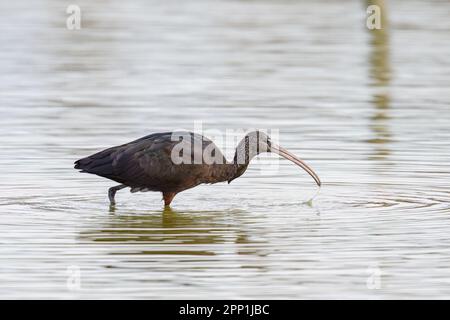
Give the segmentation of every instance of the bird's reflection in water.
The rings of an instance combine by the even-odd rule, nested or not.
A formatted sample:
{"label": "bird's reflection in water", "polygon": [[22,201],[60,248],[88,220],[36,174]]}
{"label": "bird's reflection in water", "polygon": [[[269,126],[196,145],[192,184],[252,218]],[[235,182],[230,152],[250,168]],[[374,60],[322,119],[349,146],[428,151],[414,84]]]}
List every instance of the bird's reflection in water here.
{"label": "bird's reflection in water", "polygon": [[119,250],[112,249],[111,254],[125,254],[129,253],[151,255],[217,255],[232,248],[235,254],[248,254],[264,256],[264,250],[259,249],[265,244],[260,240],[256,241],[250,241],[245,230],[245,224],[240,223],[239,219],[245,218],[245,212],[229,210],[221,211],[176,211],[167,207],[160,211],[132,213],[110,207],[110,214],[101,219],[101,226],[97,229],[91,229],[81,232],[80,239],[102,244],[114,244],[121,245]]}

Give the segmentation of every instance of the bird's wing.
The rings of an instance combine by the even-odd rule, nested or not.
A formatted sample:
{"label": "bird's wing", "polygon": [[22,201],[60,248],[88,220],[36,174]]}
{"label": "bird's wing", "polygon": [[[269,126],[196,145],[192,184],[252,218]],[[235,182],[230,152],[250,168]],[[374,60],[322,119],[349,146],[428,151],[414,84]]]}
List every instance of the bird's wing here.
{"label": "bird's wing", "polygon": [[[111,164],[111,174],[106,177],[120,182],[133,187],[146,187],[152,189],[177,189],[182,185],[187,188],[207,181],[209,177],[214,174],[213,166],[203,163],[203,153],[206,147],[210,145],[212,141],[200,135],[189,133],[190,140],[185,137],[179,140],[175,139],[172,135],[166,134],[145,139],[139,139],[126,145],[120,146],[110,154]],[[218,158],[222,157],[222,161],[227,162],[218,148],[215,152]],[[197,165],[194,161],[200,161]]]}

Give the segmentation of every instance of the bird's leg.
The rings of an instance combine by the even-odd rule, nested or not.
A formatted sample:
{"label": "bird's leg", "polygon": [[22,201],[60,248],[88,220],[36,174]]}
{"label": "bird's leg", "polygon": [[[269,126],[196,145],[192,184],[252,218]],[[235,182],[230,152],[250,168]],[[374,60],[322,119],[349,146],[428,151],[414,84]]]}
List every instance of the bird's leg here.
{"label": "bird's leg", "polygon": [[115,198],[114,200],[115,194],[118,190],[120,190],[128,186],[124,185],[120,185],[112,187],[108,190],[108,196],[110,201],[110,205],[114,205],[115,203]]}
{"label": "bird's leg", "polygon": [[165,206],[170,206],[170,204],[175,196],[177,194],[174,192],[163,192],[163,198]]}

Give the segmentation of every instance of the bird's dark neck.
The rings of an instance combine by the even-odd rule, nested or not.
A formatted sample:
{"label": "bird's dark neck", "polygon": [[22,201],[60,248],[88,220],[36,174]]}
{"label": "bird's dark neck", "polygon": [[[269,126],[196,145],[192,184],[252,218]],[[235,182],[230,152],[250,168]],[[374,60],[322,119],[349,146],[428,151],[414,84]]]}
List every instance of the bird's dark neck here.
{"label": "bird's dark neck", "polygon": [[228,173],[228,183],[235,179],[239,177],[246,171],[248,166],[250,162],[257,154],[256,152],[252,152],[249,148],[248,139],[247,141],[245,136],[238,145],[232,163],[227,166],[229,166]]}
{"label": "bird's dark neck", "polygon": [[233,163],[229,165],[230,167],[230,168],[227,180],[228,182],[229,183],[235,179],[241,176],[246,170],[248,166],[248,162],[247,164],[238,164],[233,162]]}

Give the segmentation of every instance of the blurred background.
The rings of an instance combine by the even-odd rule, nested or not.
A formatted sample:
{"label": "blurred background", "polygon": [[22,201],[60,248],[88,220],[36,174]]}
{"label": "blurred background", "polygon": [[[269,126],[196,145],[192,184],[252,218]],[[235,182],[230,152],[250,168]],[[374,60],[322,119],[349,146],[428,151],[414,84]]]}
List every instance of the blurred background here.
{"label": "blurred background", "polygon": [[[147,298],[151,299],[206,298],[296,298],[450,298],[450,111],[450,1],[265,0],[243,1],[156,1],[18,0],[0,2],[0,244],[0,298]],[[115,183],[73,170],[73,161],[106,147],[121,144],[149,133],[184,128],[192,131],[195,122],[202,122],[204,130],[263,128],[280,130],[279,143],[306,160],[325,182],[320,194],[310,205],[303,203],[316,192],[313,180],[296,167],[282,160],[276,173],[260,174],[276,157],[266,155],[251,165],[249,171],[234,183],[200,187],[178,194],[171,210],[163,210],[160,193],[129,194],[126,190],[118,193],[116,210],[109,210],[106,189]],[[382,13],[382,30],[369,30],[366,26],[367,6],[377,4]],[[66,8],[73,3],[81,8],[81,30],[68,30]],[[234,145],[223,145],[226,154],[230,160]]]}

